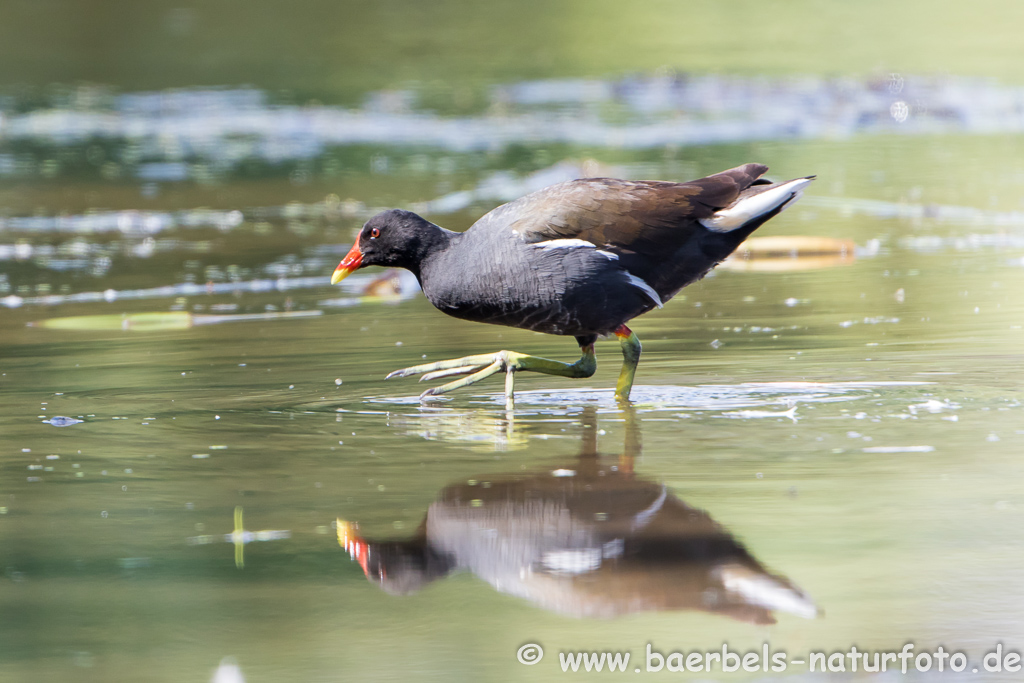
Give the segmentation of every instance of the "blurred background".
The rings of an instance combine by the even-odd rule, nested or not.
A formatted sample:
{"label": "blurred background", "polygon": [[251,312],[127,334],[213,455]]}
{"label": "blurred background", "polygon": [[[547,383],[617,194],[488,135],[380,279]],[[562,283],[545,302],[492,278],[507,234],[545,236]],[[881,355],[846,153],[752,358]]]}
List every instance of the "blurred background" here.
{"label": "blurred background", "polygon": [[[998,641],[1018,650],[1024,594],[1017,579],[1024,552],[1020,455],[1024,304],[1024,5],[1004,0],[970,2],[516,2],[136,2],[5,0],[0,4],[0,671],[2,680],[409,680],[557,678],[559,650],[721,649],[849,650],[899,650],[906,643],[966,651],[975,666]],[[783,242],[750,249],[633,326],[645,346],[630,411],[612,401],[619,345],[598,343],[599,373],[587,382],[524,376],[515,411],[505,411],[499,381],[421,406],[412,380],[382,381],[390,369],[503,348],[570,360],[577,350],[570,340],[456,321],[432,309],[408,274],[367,269],[332,289],[328,278],[365,220],[383,207],[406,207],[449,229],[463,230],[492,207],[556,182],[589,175],[685,181],[748,162],[766,163],[774,180],[817,174],[801,202],[757,233]],[[651,576],[601,545],[677,547],[670,570]],[[656,542],[599,524],[644,514],[656,500],[669,533]],[[554,522],[518,502],[536,496],[574,531],[570,556],[544,529]],[[421,591],[396,596],[360,548],[369,548]],[[447,548],[443,573],[422,575],[423,547]],[[548,656],[536,666],[520,666],[514,654],[526,642],[542,643]],[[475,498],[459,488],[495,480],[495,492]],[[796,666],[779,676],[823,680]],[[596,478],[574,490],[565,473]]]}

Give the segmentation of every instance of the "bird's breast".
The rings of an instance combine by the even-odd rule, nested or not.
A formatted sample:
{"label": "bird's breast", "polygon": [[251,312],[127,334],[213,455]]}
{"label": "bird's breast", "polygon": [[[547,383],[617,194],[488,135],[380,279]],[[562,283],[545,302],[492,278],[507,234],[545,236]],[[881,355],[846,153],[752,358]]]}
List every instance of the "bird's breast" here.
{"label": "bird's breast", "polygon": [[547,242],[527,243],[518,238],[476,245],[468,240],[427,265],[423,272],[423,289],[429,300],[440,310],[457,318],[515,327],[553,334],[578,336],[605,333],[652,306],[649,297],[632,283],[628,273],[621,268],[616,255],[581,240],[552,240]]}

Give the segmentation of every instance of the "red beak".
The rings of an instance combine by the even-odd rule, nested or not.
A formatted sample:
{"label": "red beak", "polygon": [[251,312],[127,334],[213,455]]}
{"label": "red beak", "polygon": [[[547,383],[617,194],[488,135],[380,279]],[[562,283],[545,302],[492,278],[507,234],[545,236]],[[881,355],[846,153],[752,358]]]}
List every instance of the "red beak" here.
{"label": "red beak", "polygon": [[332,275],[331,282],[332,285],[336,284],[356,270],[361,267],[363,256],[359,246],[359,237],[348,253],[340,263]]}

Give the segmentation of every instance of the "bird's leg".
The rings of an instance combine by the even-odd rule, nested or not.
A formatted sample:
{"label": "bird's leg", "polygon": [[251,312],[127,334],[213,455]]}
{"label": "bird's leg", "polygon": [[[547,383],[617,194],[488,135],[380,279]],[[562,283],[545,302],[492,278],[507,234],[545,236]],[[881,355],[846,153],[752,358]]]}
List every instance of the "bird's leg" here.
{"label": "bird's leg", "polygon": [[642,348],[638,338],[624,323],[614,330],[615,335],[619,338],[623,353],[624,361],[616,386],[615,395],[617,399],[628,400],[634,379],[635,372],[640,358]]}
{"label": "bird's leg", "polygon": [[420,381],[460,374],[469,375],[460,379],[429,389],[422,394],[421,398],[446,393],[475,383],[503,370],[506,372],[506,396],[511,397],[514,389],[514,372],[529,371],[572,378],[584,378],[592,376],[596,370],[596,358],[593,337],[578,337],[582,354],[578,361],[570,363],[504,350],[491,354],[483,354],[419,365],[395,371],[389,374],[387,378],[424,374]]}

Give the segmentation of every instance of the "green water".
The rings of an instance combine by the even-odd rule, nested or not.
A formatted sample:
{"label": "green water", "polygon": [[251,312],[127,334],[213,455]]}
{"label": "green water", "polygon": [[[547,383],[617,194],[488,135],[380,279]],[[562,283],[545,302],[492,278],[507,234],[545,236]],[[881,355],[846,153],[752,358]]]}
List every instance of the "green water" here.
{"label": "green water", "polygon": [[[1013,126],[870,129],[702,144],[623,145],[599,141],[531,142],[529,136],[464,150],[428,141],[347,143],[293,138],[280,158],[256,133],[178,149],[169,136],[11,135],[24,114],[114,112],[116,97],[144,91],[222,93],[244,86],[265,99],[242,113],[269,117],[276,106],[338,107],[384,117],[395,112],[496,127],[531,106],[493,92],[541,78],[583,78],[617,87],[623,74],[693,73],[777,80],[832,76],[885,85],[893,73],[977,77],[1001,93],[1022,81],[1013,3],[956,7],[794,4],[775,14],[759,2],[733,11],[717,4],[616,6],[567,3],[537,11],[388,2],[376,8],[315,3],[294,12],[270,5],[179,8],[155,2],[146,13],[94,2],[46,19],[32,3],[11,3],[0,22],[0,257],[0,426],[0,681],[208,680],[224,657],[233,657],[247,681],[559,679],[559,651],[629,651],[640,668],[645,651],[785,650],[793,660],[811,652],[957,649],[969,655],[964,680],[1016,679],[1013,673],[969,675],[996,644],[1021,651],[1023,535],[1024,238],[1021,135]],[[598,373],[586,381],[520,374],[515,409],[506,410],[499,379],[421,405],[415,380],[382,378],[399,367],[504,348],[572,361],[577,347],[568,339],[447,319],[414,292],[400,299],[329,287],[330,274],[372,206],[409,206],[500,181],[517,182],[560,162],[589,163],[616,175],[684,180],[749,161],[768,163],[774,178],[819,175],[802,202],[765,226],[759,235],[825,235],[854,241],[857,258],[831,267],[773,272],[718,271],[631,325],[645,346],[629,410],[611,398],[620,360],[617,341],[598,342]],[[546,537],[543,523],[480,494],[480,514],[541,530],[492,533],[486,542],[454,526],[479,562],[404,596],[382,591],[338,543],[337,520],[353,523],[370,544],[413,539],[423,520],[438,520],[453,493],[494,481],[566,510],[580,533],[601,527],[598,514],[641,514],[616,500],[663,490],[748,553],[765,574],[797,588],[818,617],[774,609],[775,625],[730,617],[689,584],[708,580],[700,562],[649,577],[639,568],[639,593],[684,595],[691,609],[665,609],[667,598],[607,619],[571,616],[612,592],[609,574],[552,573],[543,598],[515,592],[519,566],[487,551]],[[639,110],[612,99],[546,107],[567,119],[629,127],[679,118],[680,126],[734,114]],[[446,227],[462,230],[500,200],[481,195],[460,208],[428,215]],[[97,230],[70,223],[126,210],[113,220],[171,220],[154,230]],[[809,676],[795,663],[785,673],[628,674],[722,680]],[[518,663],[515,652],[526,643],[542,644],[546,657],[534,667]],[[601,468],[612,494],[583,492],[590,467]],[[885,217],[871,200],[913,211],[920,217]],[[919,89],[906,96],[913,117],[927,106]],[[684,20],[717,31],[672,32]],[[186,224],[201,209],[222,217]],[[224,538],[243,527],[261,538]],[[57,427],[55,415],[82,421]],[[506,572],[488,580],[484,565]]]}

